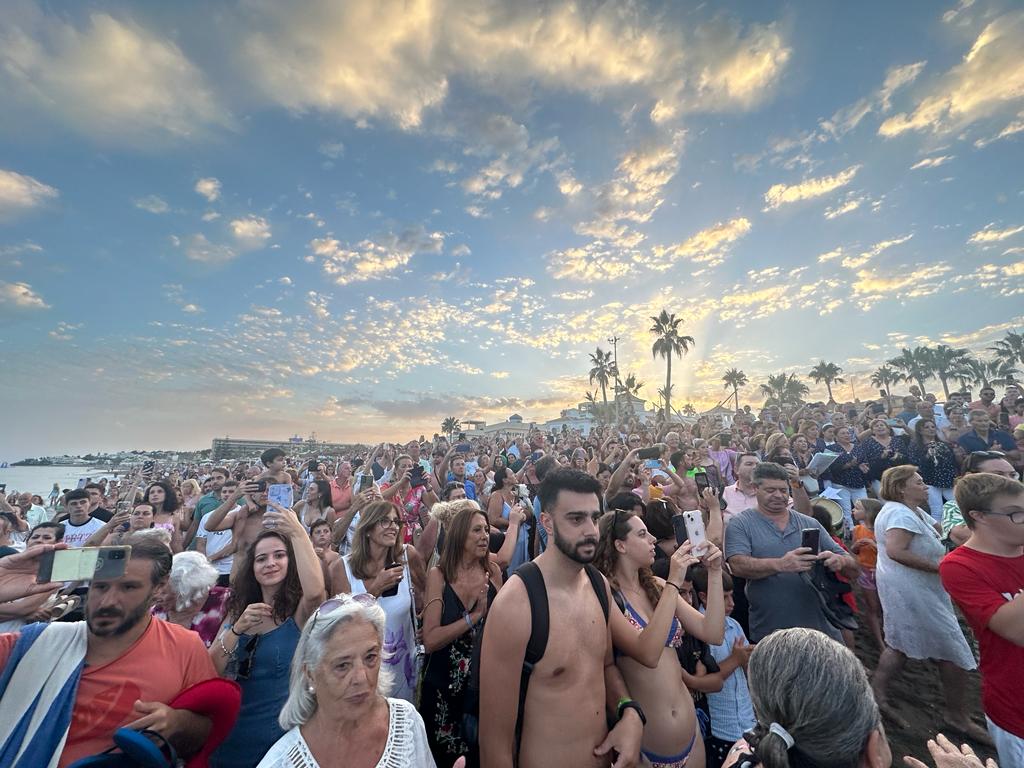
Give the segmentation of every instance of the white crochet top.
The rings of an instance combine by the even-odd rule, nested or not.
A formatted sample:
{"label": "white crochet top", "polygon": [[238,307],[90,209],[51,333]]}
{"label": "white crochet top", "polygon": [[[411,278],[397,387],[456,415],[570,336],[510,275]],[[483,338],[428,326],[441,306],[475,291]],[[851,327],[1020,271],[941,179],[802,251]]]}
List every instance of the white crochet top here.
{"label": "white crochet top", "polygon": [[[436,768],[427,740],[423,719],[410,702],[400,699],[388,698],[389,710],[389,725],[386,746],[376,768]],[[333,768],[329,765],[321,766],[313,756],[301,734],[299,727],[294,727],[278,740],[259,763],[257,768]]]}

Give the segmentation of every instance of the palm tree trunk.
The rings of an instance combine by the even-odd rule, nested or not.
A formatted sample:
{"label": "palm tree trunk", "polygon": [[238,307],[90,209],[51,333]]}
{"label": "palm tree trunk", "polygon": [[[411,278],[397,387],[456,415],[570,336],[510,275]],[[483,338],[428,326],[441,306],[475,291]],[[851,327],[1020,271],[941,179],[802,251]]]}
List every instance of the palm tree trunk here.
{"label": "palm tree trunk", "polygon": [[825,381],[829,397],[829,402],[835,402],[831,388],[831,381],[825,378]]}
{"label": "palm tree trunk", "polygon": [[735,410],[739,411],[738,396],[738,388],[735,384],[734,387],[734,394]]}
{"label": "palm tree trunk", "polygon": [[667,357],[667,373],[665,395],[665,405],[664,416],[667,422],[670,418],[671,373],[671,368],[672,352],[670,351]]}
{"label": "palm tree trunk", "polygon": [[949,389],[946,377],[940,374],[939,376],[940,382],[943,388],[945,399],[947,402],[949,399]]}

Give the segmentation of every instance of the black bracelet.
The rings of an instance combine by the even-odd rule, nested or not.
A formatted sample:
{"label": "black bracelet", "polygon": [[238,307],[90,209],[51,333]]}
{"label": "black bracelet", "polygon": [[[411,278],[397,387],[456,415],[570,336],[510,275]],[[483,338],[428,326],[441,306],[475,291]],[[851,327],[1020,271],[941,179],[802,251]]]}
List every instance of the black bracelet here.
{"label": "black bracelet", "polygon": [[619,702],[617,709],[617,720],[621,721],[623,713],[627,709],[633,709],[641,720],[642,725],[646,726],[647,722],[644,712],[638,703],[631,699],[624,699]]}
{"label": "black bracelet", "polygon": [[234,635],[239,638],[245,633],[242,633],[236,632],[234,627],[233,625],[229,627],[229,631]]}
{"label": "black bracelet", "polygon": [[677,592],[681,594],[681,590],[680,586],[673,582],[667,579],[665,579],[666,586],[667,585],[669,585],[675,588]]}

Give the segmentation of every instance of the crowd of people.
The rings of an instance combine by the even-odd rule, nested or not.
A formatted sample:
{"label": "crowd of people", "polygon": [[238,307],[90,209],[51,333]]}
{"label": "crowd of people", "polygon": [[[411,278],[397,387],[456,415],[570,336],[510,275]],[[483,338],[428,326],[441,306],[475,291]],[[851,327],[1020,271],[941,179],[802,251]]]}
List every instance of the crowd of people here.
{"label": "crowd of people", "polygon": [[[893,760],[885,729],[906,727],[890,688],[908,658],[934,662],[944,687],[947,707],[928,747],[938,766],[982,767],[970,746],[957,747],[938,731],[997,751],[1002,768],[1024,767],[1024,446],[1020,391],[1009,386],[1001,401],[986,387],[976,403],[957,393],[941,404],[928,394],[868,403],[745,408],[724,419],[625,421],[573,432],[438,436],[355,449],[343,456],[295,457],[273,448],[254,461],[160,467],[149,463],[125,477],[40,496],[25,488],[0,500],[0,765],[66,767],[107,752],[130,755],[141,764],[230,767],[397,766],[764,766],[888,766]],[[130,548],[123,572],[58,584],[37,578],[41,563],[82,547]],[[859,627],[881,655],[869,671],[852,652]],[[977,667],[980,649],[981,706],[967,697],[966,674]]]}

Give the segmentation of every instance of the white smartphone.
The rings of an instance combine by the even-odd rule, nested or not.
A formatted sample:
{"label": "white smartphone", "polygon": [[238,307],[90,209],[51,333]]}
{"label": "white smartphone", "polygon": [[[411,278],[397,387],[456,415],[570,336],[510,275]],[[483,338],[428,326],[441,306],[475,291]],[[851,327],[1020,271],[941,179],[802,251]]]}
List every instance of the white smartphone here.
{"label": "white smartphone", "polygon": [[267,487],[268,501],[272,501],[277,504],[286,509],[290,509],[293,505],[293,486],[289,483],[282,483],[280,484],[272,484]]}
{"label": "white smartphone", "polygon": [[700,510],[683,511],[683,520],[687,533],[687,538],[693,546],[692,552],[695,556],[700,557],[707,553],[708,548],[706,532],[702,514]]}

